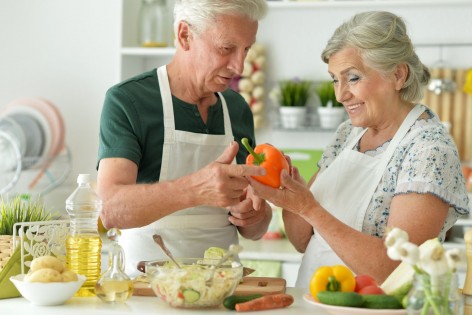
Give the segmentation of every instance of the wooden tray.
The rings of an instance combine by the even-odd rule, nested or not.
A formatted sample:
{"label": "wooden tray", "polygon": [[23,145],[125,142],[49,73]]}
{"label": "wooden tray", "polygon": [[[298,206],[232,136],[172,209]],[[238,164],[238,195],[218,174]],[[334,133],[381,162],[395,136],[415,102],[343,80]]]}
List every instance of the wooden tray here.
{"label": "wooden tray", "polygon": [[[286,287],[286,280],[282,278],[262,277],[244,277],[242,282],[238,285],[233,294],[234,295],[243,295],[257,293],[264,294],[262,295],[277,293],[285,293]],[[142,282],[134,282],[134,290],[133,295],[138,296],[155,296],[154,292],[153,292],[148,283]]]}
{"label": "wooden tray", "polygon": [[236,288],[233,295],[245,295],[249,294],[258,293],[265,295],[270,294],[281,293],[285,293],[286,287],[286,280],[282,278],[268,277],[244,277],[242,282]]}

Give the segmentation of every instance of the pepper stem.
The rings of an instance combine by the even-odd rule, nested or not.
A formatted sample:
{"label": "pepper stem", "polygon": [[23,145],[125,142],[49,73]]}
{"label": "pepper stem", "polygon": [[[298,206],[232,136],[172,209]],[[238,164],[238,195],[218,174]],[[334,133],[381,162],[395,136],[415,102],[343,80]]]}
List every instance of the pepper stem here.
{"label": "pepper stem", "polygon": [[341,290],[341,283],[337,280],[335,276],[329,276],[328,278],[327,291],[329,291],[336,292]]}
{"label": "pepper stem", "polygon": [[254,158],[254,163],[255,165],[259,165],[263,163],[265,161],[265,157],[264,153],[259,153],[261,154],[256,153],[249,144],[247,138],[243,138],[241,141],[243,145],[246,149]]}

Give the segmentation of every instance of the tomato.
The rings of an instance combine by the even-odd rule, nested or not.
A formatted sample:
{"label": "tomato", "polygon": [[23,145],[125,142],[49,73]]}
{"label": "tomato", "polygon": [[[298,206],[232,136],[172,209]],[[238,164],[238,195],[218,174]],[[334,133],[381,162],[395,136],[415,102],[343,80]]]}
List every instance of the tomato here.
{"label": "tomato", "polygon": [[381,295],[386,293],[377,285],[369,285],[371,286],[367,286],[359,290],[357,293],[361,294],[376,295]]}
{"label": "tomato", "polygon": [[378,286],[378,284],[373,277],[370,276],[365,274],[360,274],[362,275],[357,275],[355,278],[356,283],[354,291],[357,292],[359,292],[362,288],[373,285]]}

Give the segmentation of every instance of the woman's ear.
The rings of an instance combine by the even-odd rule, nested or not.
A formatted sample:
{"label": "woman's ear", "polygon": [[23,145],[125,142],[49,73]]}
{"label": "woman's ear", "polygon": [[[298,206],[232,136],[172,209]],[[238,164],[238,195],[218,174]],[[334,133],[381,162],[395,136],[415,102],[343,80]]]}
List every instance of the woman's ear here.
{"label": "woman's ear", "polygon": [[179,44],[182,48],[184,50],[188,50],[189,48],[189,41],[191,36],[191,32],[190,27],[188,23],[184,21],[180,21],[178,26],[177,33],[177,40]]}
{"label": "woman's ear", "polygon": [[403,86],[407,79],[409,71],[407,64],[403,63],[398,65],[397,66],[394,74],[395,76],[395,87],[397,91],[401,90],[403,87]]}

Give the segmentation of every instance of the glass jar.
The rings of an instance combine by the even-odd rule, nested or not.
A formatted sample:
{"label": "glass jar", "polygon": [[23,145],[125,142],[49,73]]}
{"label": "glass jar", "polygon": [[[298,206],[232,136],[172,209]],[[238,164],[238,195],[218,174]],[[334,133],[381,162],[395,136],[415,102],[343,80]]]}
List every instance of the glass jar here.
{"label": "glass jar", "polygon": [[139,41],[140,46],[145,47],[164,47],[168,46],[170,34],[169,12],[165,0],[143,0],[140,8],[138,21]]}
{"label": "glass jar", "polygon": [[463,315],[463,300],[462,296],[459,292],[458,285],[458,277],[457,273],[448,273],[437,277],[432,277],[426,274],[415,274],[414,285],[407,298],[407,307],[408,315]]}

